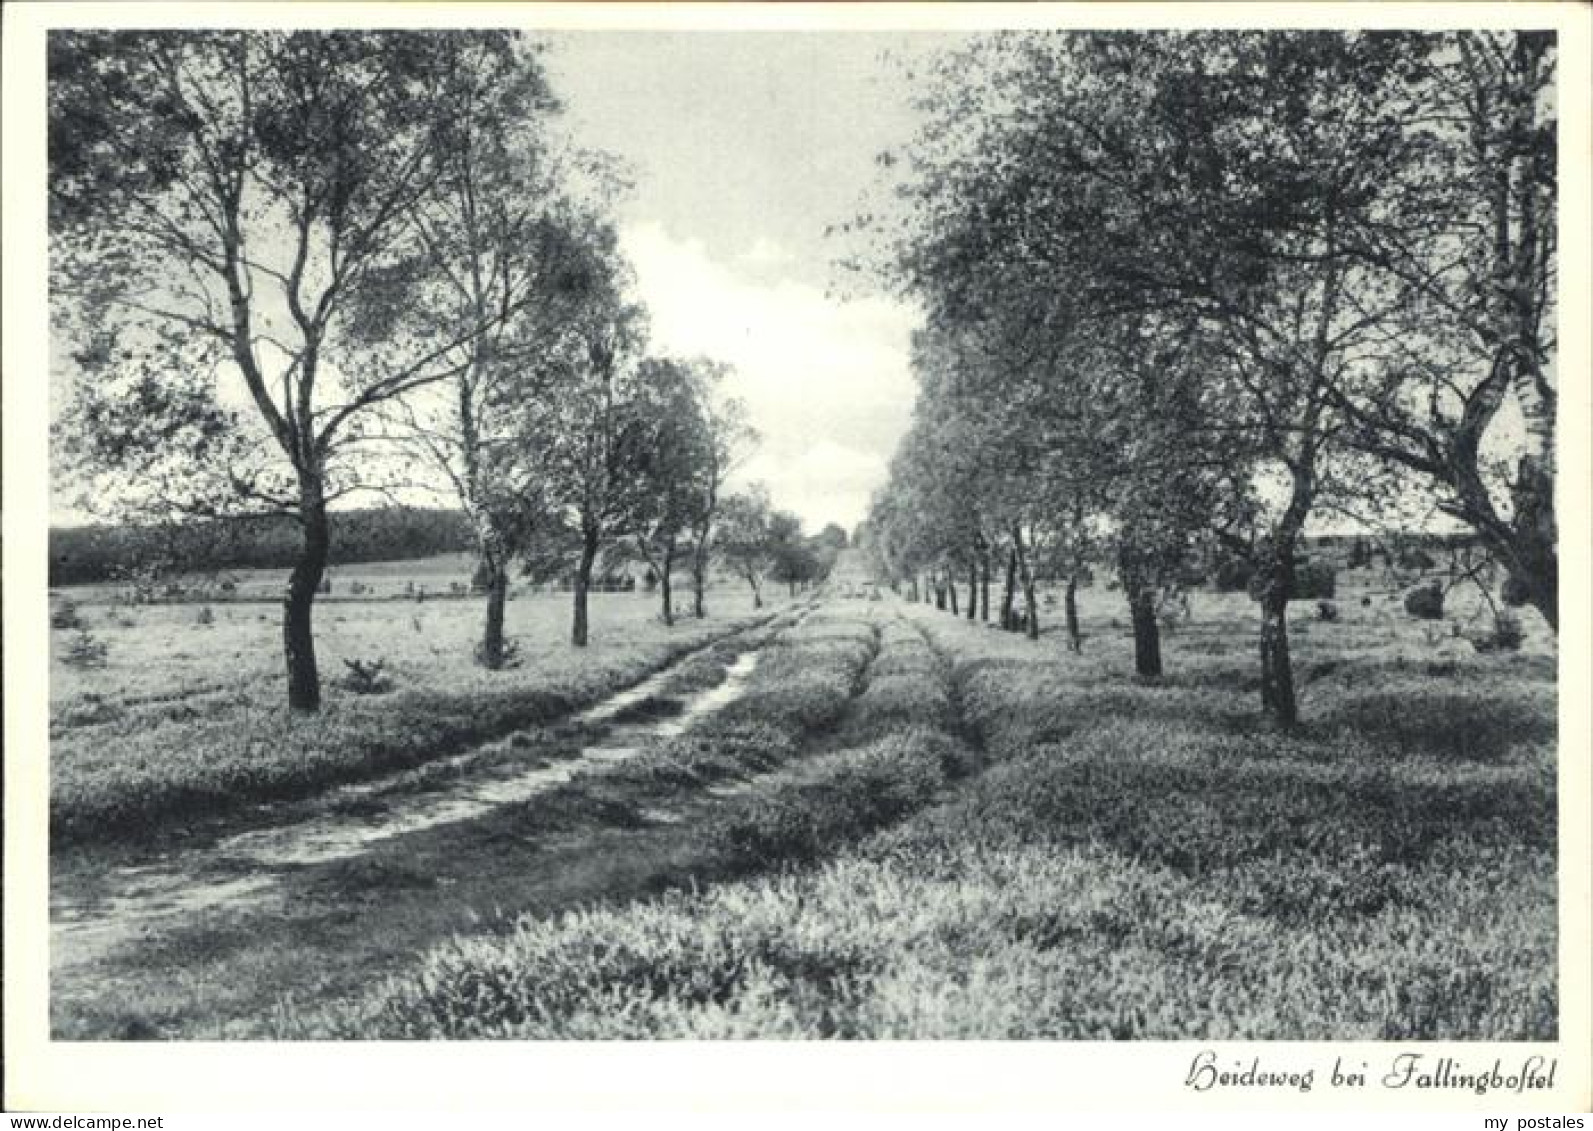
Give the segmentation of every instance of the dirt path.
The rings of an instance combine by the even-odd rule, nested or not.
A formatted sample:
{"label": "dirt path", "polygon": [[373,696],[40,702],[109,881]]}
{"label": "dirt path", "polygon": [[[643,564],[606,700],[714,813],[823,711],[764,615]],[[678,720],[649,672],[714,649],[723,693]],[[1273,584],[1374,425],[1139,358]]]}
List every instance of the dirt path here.
{"label": "dirt path", "polygon": [[547,916],[594,901],[624,901],[746,873],[747,863],[723,856],[704,834],[722,815],[779,789],[857,741],[852,724],[882,656],[880,621],[912,622],[875,607],[873,650],[857,672],[842,714],[784,763],[702,785],[616,780],[603,772],[708,719],[742,693],[767,643],[806,617],[811,608],[753,630],[722,682],[677,696],[685,660],[549,730],[513,738],[417,773],[335,791],[298,818],[221,838],[207,850],[110,869],[96,882],[87,859],[58,885],[76,896],[57,910],[52,990],[53,1028],[60,1039],[314,1037],[313,1018],[326,1003],[356,997],[382,977],[402,973],[426,949],[461,932],[506,928],[520,912]]}
{"label": "dirt path", "polygon": [[[335,789],[312,802],[261,808],[249,829],[152,857],[118,862],[90,848],[67,854],[52,867],[52,1007],[59,1036],[175,1036],[212,1011],[202,1001],[237,1003],[248,979],[228,976],[229,986],[207,986],[206,967],[227,961],[236,966],[251,925],[338,921],[371,896],[401,888],[411,896],[394,906],[414,913],[417,894],[457,887],[467,906],[451,898],[433,901],[451,926],[476,917],[475,901],[485,894],[501,853],[489,847],[475,875],[451,876],[441,857],[451,853],[454,870],[472,859],[459,834],[475,831],[494,841],[495,814],[566,784],[583,771],[627,759],[713,714],[740,696],[766,643],[807,616],[804,608],[692,652],[642,682],[554,726],[530,729],[415,771]],[[692,661],[737,650],[718,683],[669,696]],[[420,915],[412,931],[370,928],[397,946],[414,947],[435,916]],[[324,904],[341,896],[344,906],[327,915]],[[280,933],[265,928],[261,940]]]}

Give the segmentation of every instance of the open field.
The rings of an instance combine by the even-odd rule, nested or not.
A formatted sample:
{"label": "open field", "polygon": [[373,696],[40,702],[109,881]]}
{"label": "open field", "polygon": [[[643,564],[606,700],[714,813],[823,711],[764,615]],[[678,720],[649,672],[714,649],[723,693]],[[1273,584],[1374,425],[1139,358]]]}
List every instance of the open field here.
{"label": "open field", "polygon": [[[327,708],[313,718],[292,717],[284,706],[279,611],[248,604],[78,605],[78,617],[105,647],[103,666],[73,666],[64,654],[79,633],[55,629],[51,672],[52,836],[57,842],[125,837],[198,820],[253,801],[297,797],[331,784],[411,766],[562,714],[635,681],[683,653],[754,620],[746,594],[725,590],[711,592],[710,616],[700,622],[688,616],[671,629],[659,621],[656,600],[642,594],[593,594],[591,648],[568,645],[568,595],[522,595],[508,603],[507,631],[521,649],[518,668],[490,674],[471,661],[482,615],[481,600],[409,602],[371,601],[328,604],[318,611],[318,657],[329,686]],[[392,687],[382,694],[357,694],[345,688],[345,660],[379,660]]]}
{"label": "open field", "polygon": [[[598,597],[596,645],[575,661],[557,639],[564,603],[524,598],[512,607],[516,636],[547,619],[522,669],[490,678],[461,661],[474,619],[426,666],[434,638],[392,652],[402,689],[383,696],[342,696],[300,736],[273,704],[178,694],[200,717],[156,719],[154,702],[125,706],[121,726],[66,726],[57,734],[57,807],[75,831],[58,842],[55,1025],[59,1036],[575,1037],[1546,1038],[1555,1034],[1555,664],[1534,632],[1524,652],[1480,654],[1445,624],[1419,622],[1344,590],[1339,621],[1312,621],[1303,602],[1295,640],[1305,724],[1285,735],[1263,723],[1255,701],[1253,606],[1241,595],[1196,594],[1190,619],[1165,639],[1166,678],[1136,682],[1118,592],[1083,590],[1084,654],[1070,655],[1056,630],[1033,642],[920,605],[833,596],[765,623],[728,617],[664,630],[643,598]],[[114,819],[114,797],[182,797],[143,816],[172,830],[207,792],[299,798],[203,822],[152,865]],[[326,641],[381,639],[381,604],[363,621],[332,622]],[[443,823],[410,822],[415,808],[498,796]],[[606,713],[572,713],[661,666],[660,675]],[[259,839],[313,851],[247,855]],[[328,787],[384,772],[355,795]],[[174,640],[215,631],[217,625],[172,627]],[[262,671],[248,695],[276,690]],[[352,832],[327,851],[325,829]],[[712,649],[665,667],[715,636]]]}
{"label": "open field", "polygon": [[[319,599],[326,604],[380,600],[444,600],[471,596],[468,591],[478,560],[474,552],[454,552],[401,560],[358,562],[328,566],[325,573],[326,590]],[[207,573],[176,574],[151,589],[148,596],[157,604],[224,603],[280,603],[290,571],[286,568],[230,568]],[[131,583],[89,582],[52,588],[52,594],[91,604],[126,604],[135,591]],[[554,585],[515,578],[510,591],[516,594],[540,594],[560,591]],[[748,588],[737,579],[711,575],[711,582],[732,596],[739,590],[744,598]],[[676,577],[676,586],[684,593],[688,578],[682,573]]]}
{"label": "open field", "polygon": [[[103,665],[73,666],[62,660],[77,633],[57,628],[52,635],[50,698],[56,720],[82,699],[102,699],[132,705],[222,690],[248,691],[268,703],[280,697],[282,676],[280,578],[273,578],[271,602],[186,600],[134,606],[115,599],[118,590],[81,585],[60,590],[54,606],[69,600],[84,628],[107,645]],[[360,598],[320,598],[315,613],[320,667],[333,681],[344,673],[342,660],[386,658],[390,672],[401,681],[442,689],[500,677],[484,673],[472,663],[472,648],[480,633],[483,601],[479,595],[424,600],[398,599],[408,581],[450,568],[450,556],[408,562],[374,563],[356,567],[373,591]],[[569,634],[570,594],[562,592],[533,593],[523,587],[513,590],[506,615],[506,633],[521,645],[525,672],[566,658],[576,650],[560,651]],[[592,594],[592,638],[614,645],[671,633],[658,619],[658,597],[640,593]],[[726,585],[709,589],[709,619],[737,617],[752,611],[747,587]],[[689,608],[689,594],[677,595],[677,606]],[[777,605],[782,594],[773,590],[765,597]],[[377,579],[382,577],[392,592],[384,592]],[[466,568],[452,578],[469,580]]]}

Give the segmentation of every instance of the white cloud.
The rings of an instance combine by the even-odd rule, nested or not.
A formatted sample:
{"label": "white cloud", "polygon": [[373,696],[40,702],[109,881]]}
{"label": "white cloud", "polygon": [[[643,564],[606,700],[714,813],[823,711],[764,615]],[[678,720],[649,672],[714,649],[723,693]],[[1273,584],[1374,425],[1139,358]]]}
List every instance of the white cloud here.
{"label": "white cloud", "polygon": [[866,516],[869,495],[886,479],[888,455],[845,447],[824,439],[816,444],[787,457],[762,450],[741,469],[733,485],[755,482],[768,484],[778,506],[801,515],[808,531],[815,532],[828,522],[837,522],[849,531]]}
{"label": "white cloud", "polygon": [[740,258],[741,263],[756,267],[770,267],[790,263],[796,258],[790,251],[775,241],[760,235],[752,245]]}
{"label": "white cloud", "polygon": [[640,295],[651,315],[654,348],[665,353],[708,356],[731,364],[737,372],[728,390],[746,401],[753,424],[762,434],[761,451],[742,476],[766,482],[777,505],[797,511],[811,527],[833,520],[849,525],[864,515],[870,493],[883,482],[888,457],[907,424],[915,391],[908,364],[908,343],[915,316],[907,306],[879,297],[844,303],[826,297],[819,288],[789,280],[758,282],[711,258],[699,240],[679,241],[655,223],[626,228],[622,242],[636,270]]}

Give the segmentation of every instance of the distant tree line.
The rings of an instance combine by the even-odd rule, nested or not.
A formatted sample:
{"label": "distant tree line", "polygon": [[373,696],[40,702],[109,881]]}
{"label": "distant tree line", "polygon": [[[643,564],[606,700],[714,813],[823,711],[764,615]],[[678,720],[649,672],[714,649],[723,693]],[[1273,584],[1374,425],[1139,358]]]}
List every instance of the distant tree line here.
{"label": "distant tree line", "polygon": [[[118,581],[131,571],[152,569],[167,572],[213,573],[227,570],[289,568],[297,561],[302,534],[289,516],[258,515],[149,526],[108,524],[53,528],[49,536],[49,577],[51,586]],[[338,513],[327,560],[332,565],[411,559],[474,550],[474,541],[467,517],[458,510],[415,507],[352,508]]]}

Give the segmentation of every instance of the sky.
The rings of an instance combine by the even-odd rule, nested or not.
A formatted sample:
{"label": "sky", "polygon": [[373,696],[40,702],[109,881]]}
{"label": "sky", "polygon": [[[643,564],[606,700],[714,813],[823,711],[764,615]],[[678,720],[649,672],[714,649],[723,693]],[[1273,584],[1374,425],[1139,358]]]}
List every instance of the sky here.
{"label": "sky", "polygon": [[797,512],[812,531],[833,520],[849,530],[865,516],[872,491],[884,483],[889,457],[907,425],[915,390],[908,368],[908,340],[916,318],[911,308],[885,294],[830,297],[845,281],[831,265],[842,249],[824,230],[855,217],[880,181],[877,155],[910,139],[918,123],[899,64],[953,42],[942,35],[798,32],[580,32],[552,36],[547,63],[555,90],[565,103],[567,128],[580,145],[612,153],[627,166],[634,186],[619,208],[622,244],[634,268],[639,296],[650,311],[654,350],[667,354],[711,356],[736,368],[727,391],[744,399],[762,442],[740,472],[740,480],[764,482],[777,506]]}

